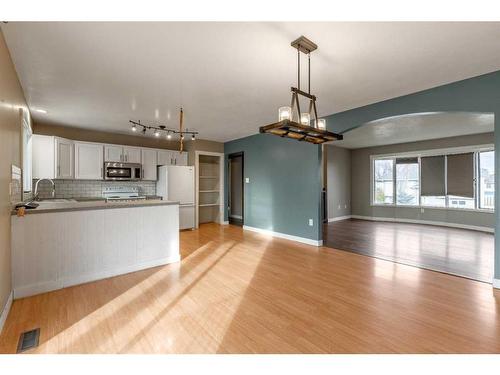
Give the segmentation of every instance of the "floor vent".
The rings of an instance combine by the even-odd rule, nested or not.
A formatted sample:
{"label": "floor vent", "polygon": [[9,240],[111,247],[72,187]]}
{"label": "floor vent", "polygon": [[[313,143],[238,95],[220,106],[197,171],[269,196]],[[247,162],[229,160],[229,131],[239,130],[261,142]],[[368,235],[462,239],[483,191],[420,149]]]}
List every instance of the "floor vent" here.
{"label": "floor vent", "polygon": [[39,340],[40,328],[36,328],[36,329],[24,332],[21,334],[19,340],[17,349],[17,353],[20,353],[38,346]]}

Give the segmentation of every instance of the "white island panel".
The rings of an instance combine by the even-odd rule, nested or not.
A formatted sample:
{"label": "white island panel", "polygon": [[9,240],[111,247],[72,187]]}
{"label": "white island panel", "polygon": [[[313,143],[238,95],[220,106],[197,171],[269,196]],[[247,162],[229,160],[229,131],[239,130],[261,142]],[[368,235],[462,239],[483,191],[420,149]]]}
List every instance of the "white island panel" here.
{"label": "white island panel", "polygon": [[84,210],[27,215],[23,217],[12,216],[12,253],[14,297],[19,298],[82,283],[179,261],[179,205],[165,205],[97,210]]}

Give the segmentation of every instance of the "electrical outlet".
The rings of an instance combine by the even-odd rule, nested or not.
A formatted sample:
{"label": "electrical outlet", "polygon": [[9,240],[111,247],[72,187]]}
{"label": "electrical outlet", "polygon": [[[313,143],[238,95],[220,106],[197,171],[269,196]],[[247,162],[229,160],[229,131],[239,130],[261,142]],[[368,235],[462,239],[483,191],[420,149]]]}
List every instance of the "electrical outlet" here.
{"label": "electrical outlet", "polygon": [[249,178],[245,178],[245,183],[247,183],[247,185],[250,181],[250,179]]}
{"label": "electrical outlet", "polygon": [[309,219],[309,226],[313,226],[313,219]]}

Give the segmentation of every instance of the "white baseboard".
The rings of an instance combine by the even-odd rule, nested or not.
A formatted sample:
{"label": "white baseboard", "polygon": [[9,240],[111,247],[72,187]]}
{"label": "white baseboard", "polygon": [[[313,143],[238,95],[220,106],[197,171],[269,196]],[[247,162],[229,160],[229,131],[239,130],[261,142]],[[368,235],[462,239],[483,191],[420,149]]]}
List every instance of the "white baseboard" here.
{"label": "white baseboard", "polygon": [[72,286],[99,280],[111,277],[117,276],[150,268],[164,265],[180,261],[180,254],[177,255],[152,261],[143,262],[135,265],[111,269],[105,271],[72,277],[62,278],[58,280],[24,286],[16,288],[13,290],[15,300],[16,299],[27,297]]}
{"label": "white baseboard", "polygon": [[473,230],[491,233],[494,233],[494,228],[461,224],[444,222],[423,220],[408,219],[402,218],[397,218],[375,217],[355,215],[351,215],[351,218],[356,219],[375,221],[396,222],[407,223],[420,224],[442,226],[456,228]]}
{"label": "white baseboard", "polygon": [[500,279],[493,279],[493,280],[492,284],[493,288],[500,289]]}
{"label": "white baseboard", "polygon": [[268,235],[279,238],[281,238],[310,245],[317,246],[322,246],[324,241],[320,240],[314,240],[306,238],[290,235],[272,231],[254,227],[243,225],[243,229],[246,230],[255,232]]}
{"label": "white baseboard", "polygon": [[331,218],[328,219],[328,222],[334,222],[344,220],[351,219],[352,216],[350,215],[347,215],[343,216]]}
{"label": "white baseboard", "polygon": [[229,225],[229,221],[222,221],[221,225]]}
{"label": "white baseboard", "polygon": [[9,295],[5,305],[0,315],[0,334],[2,333],[3,327],[6,321],[12,305],[13,299],[13,291],[11,291],[11,292]]}

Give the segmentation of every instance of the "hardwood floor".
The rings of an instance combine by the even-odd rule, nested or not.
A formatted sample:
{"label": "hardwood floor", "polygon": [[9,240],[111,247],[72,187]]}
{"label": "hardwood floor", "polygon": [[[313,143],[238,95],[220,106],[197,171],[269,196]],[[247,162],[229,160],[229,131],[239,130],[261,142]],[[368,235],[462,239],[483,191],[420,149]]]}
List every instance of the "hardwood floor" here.
{"label": "hardwood floor", "polygon": [[500,294],[487,284],[328,248],[318,248],[243,230],[239,227],[208,224],[195,231],[181,232],[182,262],[61,290],[15,301],[0,339],[0,353],[14,353],[20,332],[37,327],[41,327],[40,346],[31,352],[40,353],[483,353],[500,352]]}
{"label": "hardwood floor", "polygon": [[463,229],[429,225],[372,221],[352,219],[329,223],[324,226],[324,242],[325,246],[357,253],[437,271],[444,272],[481,281],[491,283],[493,278],[494,258],[494,235],[490,233]]}

